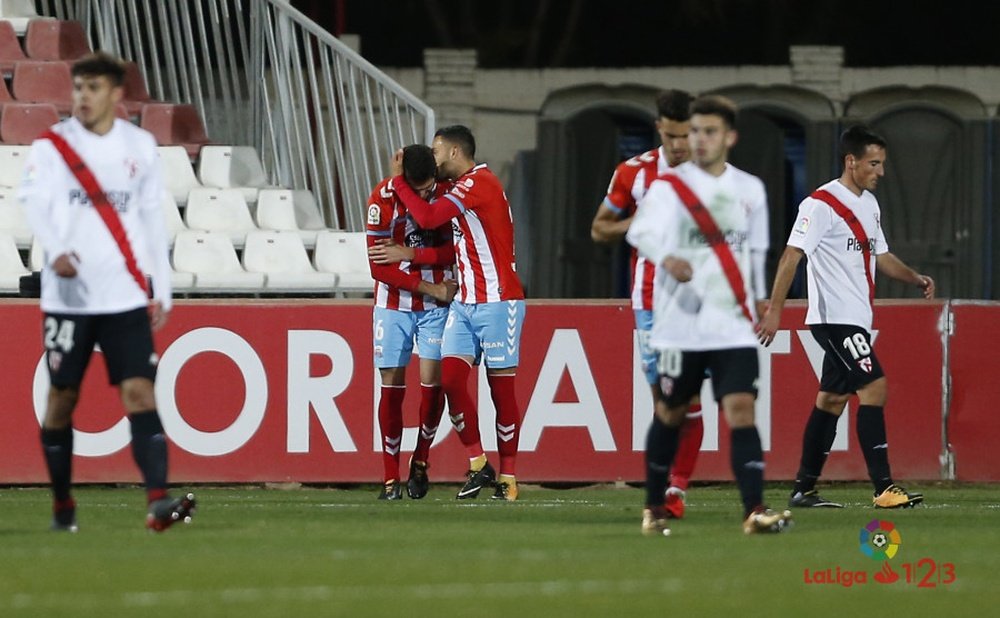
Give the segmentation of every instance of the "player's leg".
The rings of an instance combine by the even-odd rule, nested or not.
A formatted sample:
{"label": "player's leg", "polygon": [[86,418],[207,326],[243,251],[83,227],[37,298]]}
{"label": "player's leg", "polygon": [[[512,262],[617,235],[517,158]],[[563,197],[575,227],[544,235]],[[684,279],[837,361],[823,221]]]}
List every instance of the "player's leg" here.
{"label": "player's leg", "polygon": [[146,526],[160,532],[179,520],[189,521],[194,509],[194,499],[191,493],[179,499],[171,499],[168,493],[168,464],[166,435],[156,408],[154,383],[158,359],[154,349],[151,328],[147,311],[145,307],[117,314],[100,315],[97,319],[97,338],[104,356],[110,383],[117,386],[131,429],[131,443],[133,458],[142,475],[146,491],[148,508]]}
{"label": "player's leg", "polygon": [[482,344],[491,396],[496,412],[496,430],[500,469],[493,499],[512,501],[517,500],[516,463],[521,422],[521,413],[515,396],[515,380],[519,361],[520,339],[525,313],[525,305],[523,299],[478,305],[475,310],[474,329]]}
{"label": "player's leg", "polygon": [[444,327],[448,311],[445,306],[421,312],[417,318],[417,348],[420,362],[421,397],[419,411],[419,428],[416,446],[410,461],[407,493],[411,499],[419,499],[425,496],[429,487],[428,469],[430,448],[437,433],[444,406],[444,399],[441,387],[441,347]]}
{"label": "player's leg", "polygon": [[77,528],[75,500],[71,496],[73,440],[72,415],[79,397],[79,388],[94,347],[95,339],[92,316],[80,316],[60,314],[44,314],[43,319],[43,340],[50,379],[50,384],[45,415],[40,433],[40,439],[50,479],[53,496],[53,515],[51,529],[75,532]]}
{"label": "player's leg", "polygon": [[399,469],[399,455],[402,443],[403,421],[402,409],[405,393],[405,371],[412,354],[415,319],[412,313],[378,307],[373,310],[373,345],[375,364],[379,371],[381,380],[380,397],[378,407],[378,420],[381,437],[383,468],[383,485],[378,500],[397,500],[402,498]]}

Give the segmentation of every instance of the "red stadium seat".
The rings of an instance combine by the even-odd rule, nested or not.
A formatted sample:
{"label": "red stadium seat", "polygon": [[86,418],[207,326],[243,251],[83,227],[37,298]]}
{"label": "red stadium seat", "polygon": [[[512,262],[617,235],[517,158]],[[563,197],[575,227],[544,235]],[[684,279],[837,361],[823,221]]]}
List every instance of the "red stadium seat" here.
{"label": "red stadium seat", "polygon": [[126,69],[124,79],[124,97],[122,102],[127,109],[130,116],[139,116],[143,106],[153,101],[148,91],[145,80],[138,66],[135,62],[125,62]]}
{"label": "red stadium seat", "polygon": [[0,20],[0,71],[6,76],[11,76],[15,62],[26,60],[26,58],[11,22],[4,20]]}
{"label": "red stadium seat", "polygon": [[6,81],[0,78],[0,104],[13,101],[13,98],[10,93],[6,85]]}
{"label": "red stadium seat", "polygon": [[12,94],[17,101],[25,103],[48,103],[54,105],[60,114],[69,114],[72,109],[72,91],[73,87],[69,64],[62,62],[29,61],[15,63],[12,85]]}
{"label": "red stadium seat", "polygon": [[54,60],[71,61],[92,52],[81,23],[76,21],[46,20],[32,20],[28,25],[24,44],[25,52],[29,58],[37,60]]}
{"label": "red stadium seat", "polygon": [[8,144],[30,144],[42,133],[60,120],[57,110],[52,104],[13,103],[5,103],[0,114],[0,142]]}
{"label": "red stadium seat", "polygon": [[203,145],[209,142],[203,123],[195,107],[188,104],[172,104],[154,103],[143,106],[141,114],[140,126],[153,134],[159,145],[180,145],[184,146],[190,158],[194,159]]}

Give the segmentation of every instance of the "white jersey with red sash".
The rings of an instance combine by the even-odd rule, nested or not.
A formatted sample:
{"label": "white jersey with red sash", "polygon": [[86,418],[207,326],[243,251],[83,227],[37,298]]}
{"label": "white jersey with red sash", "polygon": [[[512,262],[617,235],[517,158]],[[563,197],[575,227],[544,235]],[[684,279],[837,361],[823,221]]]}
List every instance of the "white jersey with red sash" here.
{"label": "white jersey with red sash", "polygon": [[[876,268],[876,256],[890,251],[880,224],[880,207],[874,195],[866,190],[859,197],[837,180],[833,180],[818,188],[847,208],[863,230],[869,244],[867,252],[849,223],[827,201],[811,196],[801,202],[796,221],[786,244],[802,249],[807,257],[808,307],[805,324],[849,324],[858,326],[870,331],[872,327],[872,311],[871,298]],[[865,259],[866,252],[869,260],[866,268]]]}
{"label": "white jersey with red sash", "polygon": [[[88,193],[51,140],[37,139],[31,147],[18,195],[32,230],[45,252],[41,297],[41,310],[52,313],[94,314],[117,313],[145,306],[148,301],[145,291],[137,284],[135,272],[144,273],[152,278],[154,297],[168,311],[171,307],[170,269],[167,238],[161,204],[163,186],[155,139],[148,132],[117,118],[108,134],[98,135],[86,129],[73,117],[51,128],[85,163],[116,213],[124,233],[117,239],[92,203]],[[78,274],[72,278],[59,278],[50,269],[51,261],[63,254],[73,254]],[[124,257],[130,251],[137,263],[130,269]]]}
{"label": "white jersey with red sash", "polygon": [[[689,162],[674,168],[672,173],[691,191],[714,221],[735,262],[738,273],[727,273],[713,245],[714,239],[708,239],[671,182],[661,179],[653,182],[642,201],[627,235],[628,241],[648,259],[659,265],[669,255],[691,263],[693,274],[691,281],[681,283],[659,268],[650,345],[657,349],[675,349],[698,351],[757,346],[752,278],[751,251],[766,251],[769,244],[766,192],[761,180],[729,164],[718,178]],[[730,283],[737,279],[743,288],[742,303]]]}

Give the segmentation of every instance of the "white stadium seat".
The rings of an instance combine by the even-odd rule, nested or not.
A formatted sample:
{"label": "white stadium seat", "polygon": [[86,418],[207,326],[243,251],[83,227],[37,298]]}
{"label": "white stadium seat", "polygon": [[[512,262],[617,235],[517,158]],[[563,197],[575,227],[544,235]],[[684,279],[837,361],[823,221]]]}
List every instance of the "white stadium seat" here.
{"label": "white stadium seat", "polygon": [[362,232],[348,232],[327,230],[319,233],[317,237],[314,261],[317,270],[321,272],[334,273],[338,275],[338,293],[357,292],[374,293],[374,281],[371,275],[367,253],[366,233]]}
{"label": "white stadium seat", "polygon": [[28,266],[31,271],[41,271],[45,264],[44,250],[36,237],[31,241],[29,253]]}
{"label": "white stadium seat", "polygon": [[191,230],[222,232],[226,233],[235,247],[240,248],[244,245],[246,234],[257,229],[250,214],[249,209],[240,191],[234,189],[198,188],[190,192],[185,213],[185,222]]}
{"label": "white stadium seat", "polygon": [[19,283],[20,277],[29,273],[23,262],[13,237],[5,233],[0,233],[0,293],[17,293],[19,289]]}
{"label": "white stadium seat", "polygon": [[5,187],[17,187],[20,185],[24,167],[31,146],[24,145],[0,145],[0,188]]}
{"label": "white stadium seat", "polygon": [[287,189],[262,189],[259,193],[256,210],[257,223],[261,229],[296,232],[302,239],[307,248],[314,248],[318,231],[327,229],[321,217],[311,192],[306,190],[298,191]]}
{"label": "white stadium seat", "polygon": [[291,232],[269,231],[256,231],[248,234],[243,255],[243,266],[249,272],[263,273],[267,275],[265,286],[267,290],[284,292],[301,291],[334,293],[338,280],[337,274],[317,272],[310,263],[303,243],[298,234]]}
{"label": "white stadium seat", "polygon": [[164,185],[172,195],[178,205],[183,206],[187,204],[189,194],[191,190],[202,186],[195,174],[186,150],[183,146],[159,146],[157,149],[159,153]]}
{"label": "white stadium seat", "polygon": [[198,162],[198,176],[202,184],[209,187],[239,189],[248,203],[256,203],[259,189],[268,187],[267,178],[255,148],[248,146],[205,145],[200,152]]}
{"label": "white stadium seat", "polygon": [[261,273],[248,273],[243,269],[238,260],[235,249],[226,234],[214,232],[194,231],[190,230],[179,233],[175,240],[173,254],[173,268],[180,273],[190,273],[194,275],[194,287],[195,291],[224,292],[259,292],[264,287],[265,275]]}
{"label": "white stadium seat", "polygon": [[174,239],[179,232],[187,230],[187,226],[184,223],[179,210],[170,192],[165,189],[163,193],[163,198],[161,201],[161,205],[163,212],[165,225],[170,245],[172,246]]}
{"label": "white stadium seat", "polygon": [[33,235],[22,208],[14,193],[14,189],[0,189],[0,232],[11,235],[19,248],[26,248],[30,247]]}
{"label": "white stadium seat", "polygon": [[0,19],[10,22],[16,33],[20,36],[25,34],[30,20],[42,18],[37,12],[35,5],[35,0],[0,0]]}

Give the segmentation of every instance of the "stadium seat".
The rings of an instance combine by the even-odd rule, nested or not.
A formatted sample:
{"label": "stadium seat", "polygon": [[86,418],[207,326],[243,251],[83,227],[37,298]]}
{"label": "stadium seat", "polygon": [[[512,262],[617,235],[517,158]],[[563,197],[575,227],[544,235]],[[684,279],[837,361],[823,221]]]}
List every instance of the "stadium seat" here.
{"label": "stadium seat", "polygon": [[0,145],[0,188],[14,188],[20,185],[24,167],[31,146],[19,145]]}
{"label": "stadium seat", "polygon": [[7,233],[0,231],[0,293],[18,293],[20,277],[29,273],[22,260],[14,239]]}
{"label": "stadium seat", "polygon": [[23,209],[16,197],[14,189],[6,188],[0,190],[0,231],[12,238],[19,248],[27,249],[31,246],[33,233],[24,214]]}
{"label": "stadium seat", "polygon": [[183,104],[149,103],[143,106],[140,117],[140,126],[153,134],[159,145],[183,145],[192,161],[197,155],[202,146],[209,142],[202,119],[193,105]]}
{"label": "stadium seat", "polygon": [[153,101],[148,91],[145,79],[136,62],[125,62],[126,69],[124,79],[124,95],[122,103],[128,111],[129,117],[139,117],[143,106]]}
{"label": "stadium seat", "polygon": [[5,144],[24,145],[31,144],[36,138],[55,124],[59,122],[59,115],[54,105],[43,103],[6,103],[0,111],[0,142]]}
{"label": "stadium seat", "polygon": [[265,289],[277,292],[324,292],[332,295],[336,290],[338,279],[337,274],[317,272],[311,265],[304,245],[297,233],[291,232],[269,231],[255,231],[248,234],[243,254],[243,266],[249,272],[259,272],[267,275]]}
{"label": "stadium seat", "polygon": [[165,227],[167,232],[170,243],[172,244],[177,233],[188,229],[181,216],[178,207],[169,191],[164,189],[161,204],[163,210]]}
{"label": "stadium seat", "polygon": [[44,266],[45,262],[44,250],[37,238],[31,239],[28,262],[28,266],[31,271],[41,271]]}
{"label": "stadium seat", "polygon": [[190,273],[194,275],[194,291],[258,293],[264,286],[266,276],[262,273],[250,273],[244,270],[240,264],[234,247],[227,235],[220,233],[189,230],[179,233],[175,240],[173,254],[173,266],[176,271],[182,273]]}
{"label": "stadium seat", "polygon": [[81,23],[77,21],[61,20],[32,20],[28,24],[24,40],[24,49],[27,56],[32,59],[46,61],[74,61],[86,55],[92,51]]}
{"label": "stadium seat", "polygon": [[373,293],[375,283],[371,275],[367,253],[366,233],[362,232],[349,232],[328,230],[318,233],[314,257],[315,268],[320,272],[333,273],[338,275],[337,292],[342,295],[349,293]]}
{"label": "stadium seat", "polygon": [[17,36],[24,36],[31,20],[48,19],[40,16],[37,12],[35,5],[35,0],[0,0],[0,20],[10,23],[14,30]]}
{"label": "stadium seat", "polygon": [[164,184],[170,192],[178,205],[183,206],[187,204],[189,194],[191,190],[202,186],[196,176],[189,157],[183,146],[159,146],[158,150],[160,158]]}
{"label": "stadium seat", "polygon": [[7,87],[5,79],[0,79],[0,104],[3,104],[14,101],[13,97]]}
{"label": "stadium seat", "polygon": [[195,288],[195,276],[193,273],[185,272],[179,272],[175,270],[171,270],[171,276],[170,274],[172,291],[175,294],[183,294],[192,292]]}
{"label": "stadium seat", "polygon": [[255,149],[249,146],[215,145],[207,145],[201,149],[198,161],[198,177],[204,186],[223,188],[235,188],[241,190],[247,203],[256,203],[259,190],[268,186],[267,178],[260,160]]}
{"label": "stadium seat", "polygon": [[28,103],[46,103],[54,105],[58,113],[68,115],[72,109],[72,79],[69,65],[64,62],[53,62],[29,60],[15,63],[11,88],[11,93],[17,102]]}
{"label": "stadium seat", "polygon": [[260,189],[256,210],[258,226],[262,229],[281,231],[290,231],[298,233],[306,247],[310,249],[315,247],[316,237],[319,231],[327,229],[319,213],[310,191],[295,191],[288,189]]}
{"label": "stadium seat", "polygon": [[14,64],[19,61],[23,61],[27,59],[24,53],[13,26],[10,21],[0,19],[0,72],[2,72],[4,77],[8,77],[12,75]]}
{"label": "stadium seat", "polygon": [[257,229],[240,191],[233,189],[202,188],[193,189],[190,193],[185,211],[185,221],[188,227],[193,230],[212,231],[226,233],[236,248],[243,248],[247,233]]}

